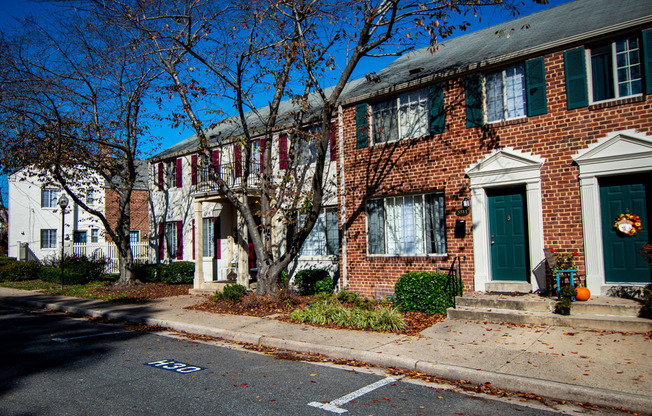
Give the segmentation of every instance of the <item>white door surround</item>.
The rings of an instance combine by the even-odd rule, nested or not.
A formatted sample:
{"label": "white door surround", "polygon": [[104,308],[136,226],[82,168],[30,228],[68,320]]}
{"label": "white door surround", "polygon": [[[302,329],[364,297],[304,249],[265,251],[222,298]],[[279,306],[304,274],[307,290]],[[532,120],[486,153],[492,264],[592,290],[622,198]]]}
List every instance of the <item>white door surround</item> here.
{"label": "white door surround", "polygon": [[[488,201],[486,189],[491,188],[525,185],[526,190],[526,197],[530,267],[534,268],[544,260],[544,250],[542,202],[540,171],[545,159],[538,156],[516,150],[510,147],[493,151],[467,169],[466,174],[470,179],[474,257],[474,285],[476,291],[487,291],[492,282],[491,272]],[[532,291],[539,289],[539,284],[532,270],[530,277]]]}
{"label": "white door surround", "polygon": [[601,223],[602,218],[601,212],[599,178],[603,177],[629,174],[652,171],[652,136],[632,129],[614,132],[599,139],[594,143],[579,151],[573,158],[579,167],[585,262],[586,276],[586,285],[591,292],[597,294],[606,294],[613,285],[607,285],[605,279],[604,260]]}

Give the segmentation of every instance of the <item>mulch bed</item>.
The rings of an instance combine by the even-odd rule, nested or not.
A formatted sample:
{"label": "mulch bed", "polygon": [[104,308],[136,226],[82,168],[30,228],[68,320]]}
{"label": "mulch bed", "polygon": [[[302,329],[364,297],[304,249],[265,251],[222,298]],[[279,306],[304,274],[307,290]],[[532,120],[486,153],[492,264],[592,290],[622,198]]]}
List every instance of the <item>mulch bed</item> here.
{"label": "mulch bed", "polygon": [[[274,319],[300,324],[288,317],[292,310],[285,308],[280,303],[269,301],[259,296],[246,296],[242,302],[234,304],[230,302],[216,301],[209,299],[205,302],[186,309],[198,310],[216,313],[263,317],[274,315]],[[414,336],[433,325],[445,319],[447,315],[430,315],[419,312],[403,312],[402,314],[406,325],[404,329],[393,332],[398,334]],[[324,328],[361,330],[357,328],[347,327],[342,327],[328,324],[318,325]],[[297,308],[315,299],[310,297],[299,297]],[[312,325],[305,323],[300,323],[304,325]]]}
{"label": "mulch bed", "polygon": [[183,295],[187,295],[192,286],[191,284],[185,284],[169,285],[161,283],[147,283],[145,284],[139,284],[131,286],[119,286],[111,285],[99,288],[93,290],[93,293],[100,295],[115,296],[120,296],[123,298],[117,300],[140,301],[144,301],[166,297]]}

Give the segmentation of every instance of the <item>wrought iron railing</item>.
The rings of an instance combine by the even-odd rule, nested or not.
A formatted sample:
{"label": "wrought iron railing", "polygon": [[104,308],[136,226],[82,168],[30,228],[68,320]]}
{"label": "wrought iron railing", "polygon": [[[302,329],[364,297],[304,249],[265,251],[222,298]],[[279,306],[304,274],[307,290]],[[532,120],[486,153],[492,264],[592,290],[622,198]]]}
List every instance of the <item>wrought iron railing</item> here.
{"label": "wrought iron railing", "polygon": [[[233,163],[219,165],[219,175],[229,188],[233,189],[242,188],[244,183],[242,174],[243,174],[242,166]],[[219,189],[218,185],[216,181],[211,180],[212,171],[213,167],[209,168],[199,168],[197,174],[197,183],[194,187],[196,192],[208,192],[215,191]],[[260,186],[261,176],[261,168],[259,163],[251,163],[247,180],[246,185],[251,188],[256,188]]]}
{"label": "wrought iron railing", "polygon": [[[460,269],[460,261],[458,257],[459,256],[455,256],[447,274],[446,284],[445,291],[449,296],[453,306],[453,308],[456,308],[456,296],[460,296],[463,294],[463,290]],[[456,261],[457,263],[457,268],[456,265]]]}

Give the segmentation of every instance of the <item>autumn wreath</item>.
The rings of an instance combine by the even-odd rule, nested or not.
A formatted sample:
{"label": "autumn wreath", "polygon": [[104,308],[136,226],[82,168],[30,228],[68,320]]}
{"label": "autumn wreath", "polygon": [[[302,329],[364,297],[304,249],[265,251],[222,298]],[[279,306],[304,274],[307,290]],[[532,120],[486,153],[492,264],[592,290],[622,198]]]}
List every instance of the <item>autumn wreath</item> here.
{"label": "autumn wreath", "polygon": [[630,213],[624,213],[619,215],[616,219],[614,223],[614,228],[619,232],[626,235],[633,236],[638,232],[642,230],[642,226],[640,218],[638,215]]}

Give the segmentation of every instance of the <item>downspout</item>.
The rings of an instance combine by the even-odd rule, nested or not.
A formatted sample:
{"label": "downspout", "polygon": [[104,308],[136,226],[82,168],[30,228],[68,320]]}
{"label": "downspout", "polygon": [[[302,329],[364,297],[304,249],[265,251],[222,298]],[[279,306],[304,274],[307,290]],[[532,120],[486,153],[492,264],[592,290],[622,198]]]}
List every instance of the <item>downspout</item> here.
{"label": "downspout", "polygon": [[344,134],[343,121],[342,106],[338,105],[338,150],[340,162],[340,211],[342,238],[341,242],[342,246],[341,252],[342,264],[340,284],[340,290],[348,286],[347,259],[346,217],[345,189],[345,174],[343,132]]}

